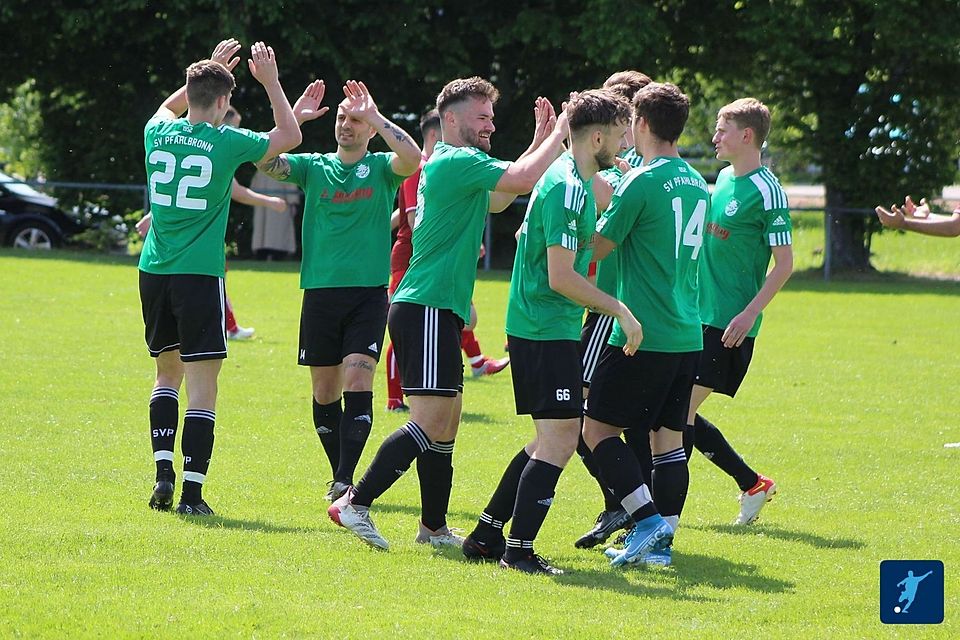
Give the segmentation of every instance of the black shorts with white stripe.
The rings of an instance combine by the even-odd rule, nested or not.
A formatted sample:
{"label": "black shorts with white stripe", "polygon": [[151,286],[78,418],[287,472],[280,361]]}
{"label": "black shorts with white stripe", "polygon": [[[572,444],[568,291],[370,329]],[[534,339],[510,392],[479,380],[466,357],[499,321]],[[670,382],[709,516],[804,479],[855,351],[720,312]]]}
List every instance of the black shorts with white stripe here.
{"label": "black shorts with white stripe", "polygon": [[388,328],[399,368],[403,392],[407,395],[426,395],[454,397],[458,393],[463,391],[463,363],[460,351],[464,321],[450,310],[434,308],[412,303],[400,302],[391,305],[388,315]]}
{"label": "black shorts with white stripe", "polygon": [[582,370],[582,386],[589,388],[596,366],[612,332],[614,321],[614,317],[592,312],[588,313],[581,332],[580,347]]}
{"label": "black shorts with white stripe", "polygon": [[190,274],[160,275],[139,271],[139,286],[146,341],[151,357],[157,357],[164,352],[179,350],[181,360],[185,362],[226,358],[225,297],[223,279],[215,276]]}

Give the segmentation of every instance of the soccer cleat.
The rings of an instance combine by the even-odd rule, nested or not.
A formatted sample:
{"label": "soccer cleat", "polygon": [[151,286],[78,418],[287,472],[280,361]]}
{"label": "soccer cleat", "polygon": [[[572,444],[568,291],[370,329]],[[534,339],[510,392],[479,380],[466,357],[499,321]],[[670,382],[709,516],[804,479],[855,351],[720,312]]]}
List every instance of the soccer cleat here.
{"label": "soccer cleat", "polygon": [[167,480],[158,480],[155,485],[149,503],[150,508],[160,511],[167,511],[172,507],[174,492],[174,482]]}
{"label": "soccer cleat", "polygon": [[662,550],[669,546],[673,539],[673,529],[658,513],[639,521],[625,538],[626,547],[611,559],[611,566],[621,566],[639,559],[645,553],[656,550]]}
{"label": "soccer cleat", "polygon": [[[670,566],[672,563],[672,551],[669,547],[663,550],[647,552],[629,562],[632,564],[643,564],[653,566]],[[621,552],[621,550],[611,547],[604,550],[604,554],[611,559],[616,558]]]}
{"label": "soccer cleat", "polygon": [[511,358],[507,357],[497,360],[484,357],[482,361],[476,365],[471,365],[472,377],[479,377],[498,373],[508,366]]}
{"label": "soccer cleat", "polygon": [[252,338],[255,333],[255,328],[246,328],[238,326],[236,329],[227,331],[227,338],[230,340],[247,340]]}
{"label": "soccer cleat", "polygon": [[418,533],[414,541],[419,544],[429,544],[435,547],[449,546],[452,547],[462,548],[464,542],[464,538],[457,534],[446,525],[435,531],[428,528],[420,522]]}
{"label": "soccer cleat", "polygon": [[329,488],[324,497],[328,502],[333,502],[340,498],[350,488],[349,484],[344,483],[337,481],[332,481],[329,483]]}
{"label": "soccer cleat", "polygon": [[777,484],[771,479],[758,473],[758,480],[754,487],[739,494],[740,511],[733,524],[738,525],[747,525],[756,521],[762,508],[777,494]]}
{"label": "soccer cleat", "polygon": [[366,543],[380,549],[389,550],[389,543],[378,531],[369,514],[369,509],[365,507],[356,507],[350,503],[353,496],[353,489],[351,486],[343,495],[331,504],[327,511],[328,515],[333,522],[349,530]]}
{"label": "soccer cleat", "polygon": [[463,554],[468,560],[483,561],[499,561],[502,557],[506,549],[506,539],[501,535],[497,540],[491,541],[484,541],[474,536],[475,532],[468,535],[462,542],[462,550]]}
{"label": "soccer cleat", "polygon": [[409,412],[409,407],[400,399],[394,399],[392,398],[387,401],[386,410],[390,412]]}
{"label": "soccer cleat", "polygon": [[595,527],[575,541],[575,547],[583,549],[591,548],[606,541],[614,532],[627,527],[632,523],[632,518],[623,508],[612,511],[603,511],[597,516]]}
{"label": "soccer cleat", "polygon": [[505,558],[501,558],[499,563],[501,567],[520,571],[525,573],[539,575],[563,575],[563,570],[553,567],[541,556],[532,552],[517,561],[509,562]]}
{"label": "soccer cleat", "polygon": [[195,504],[188,504],[181,501],[176,508],[176,513],[183,515],[196,516],[209,516],[216,515],[210,506],[202,500]]}

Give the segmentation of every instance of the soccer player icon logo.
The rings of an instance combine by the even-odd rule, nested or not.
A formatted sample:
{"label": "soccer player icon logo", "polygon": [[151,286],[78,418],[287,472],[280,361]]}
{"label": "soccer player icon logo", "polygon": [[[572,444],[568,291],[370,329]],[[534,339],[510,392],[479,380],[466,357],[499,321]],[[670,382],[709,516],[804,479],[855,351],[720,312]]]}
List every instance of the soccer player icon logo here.
{"label": "soccer player icon logo", "polygon": [[898,606],[894,608],[894,613],[907,613],[910,607],[913,603],[917,593],[919,583],[934,572],[930,571],[919,577],[914,576],[913,570],[909,570],[906,577],[897,584],[898,587],[903,587],[903,591],[900,595],[898,602],[902,603],[906,601],[906,605],[902,609]]}
{"label": "soccer player icon logo", "polygon": [[939,624],[944,621],[944,592],[945,578],[943,562],[938,560],[885,560],[880,562],[880,611],[879,609],[881,623],[898,625]]}

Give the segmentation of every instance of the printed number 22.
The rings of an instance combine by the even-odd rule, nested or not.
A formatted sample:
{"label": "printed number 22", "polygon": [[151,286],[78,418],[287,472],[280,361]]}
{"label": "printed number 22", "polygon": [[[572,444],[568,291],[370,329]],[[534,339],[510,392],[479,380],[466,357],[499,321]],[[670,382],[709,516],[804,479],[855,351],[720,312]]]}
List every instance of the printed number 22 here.
{"label": "printed number 22", "polygon": [[[212,163],[208,157],[199,155],[188,155],[180,163],[180,167],[186,170],[200,168],[200,175],[184,175],[178,183],[176,197],[176,207],[191,210],[202,210],[207,208],[207,199],[189,197],[186,192],[191,188],[203,188],[209,184],[212,174]],[[162,194],[157,191],[157,185],[170,183],[174,178],[176,166],[176,157],[170,152],[155,149],[149,156],[148,161],[150,165],[163,165],[162,170],[151,172],[150,179],[151,202],[156,205],[163,206],[170,206],[174,200],[167,194]]]}
{"label": "printed number 22", "polygon": [[681,245],[693,247],[691,259],[696,261],[702,244],[707,202],[703,200],[698,200],[691,217],[686,226],[683,228],[682,201],[681,197],[674,197],[671,202],[675,216],[676,238],[675,257],[679,259],[679,250]]}

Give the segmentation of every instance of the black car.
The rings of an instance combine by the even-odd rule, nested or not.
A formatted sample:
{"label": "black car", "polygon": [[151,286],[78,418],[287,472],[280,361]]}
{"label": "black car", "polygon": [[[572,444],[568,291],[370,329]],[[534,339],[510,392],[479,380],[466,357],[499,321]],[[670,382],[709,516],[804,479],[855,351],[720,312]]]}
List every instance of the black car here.
{"label": "black car", "polygon": [[60,246],[71,236],[83,230],[84,226],[77,218],[68,214],[59,208],[56,199],[43,194],[5,174],[0,172],[0,244],[27,249],[49,249]]}

